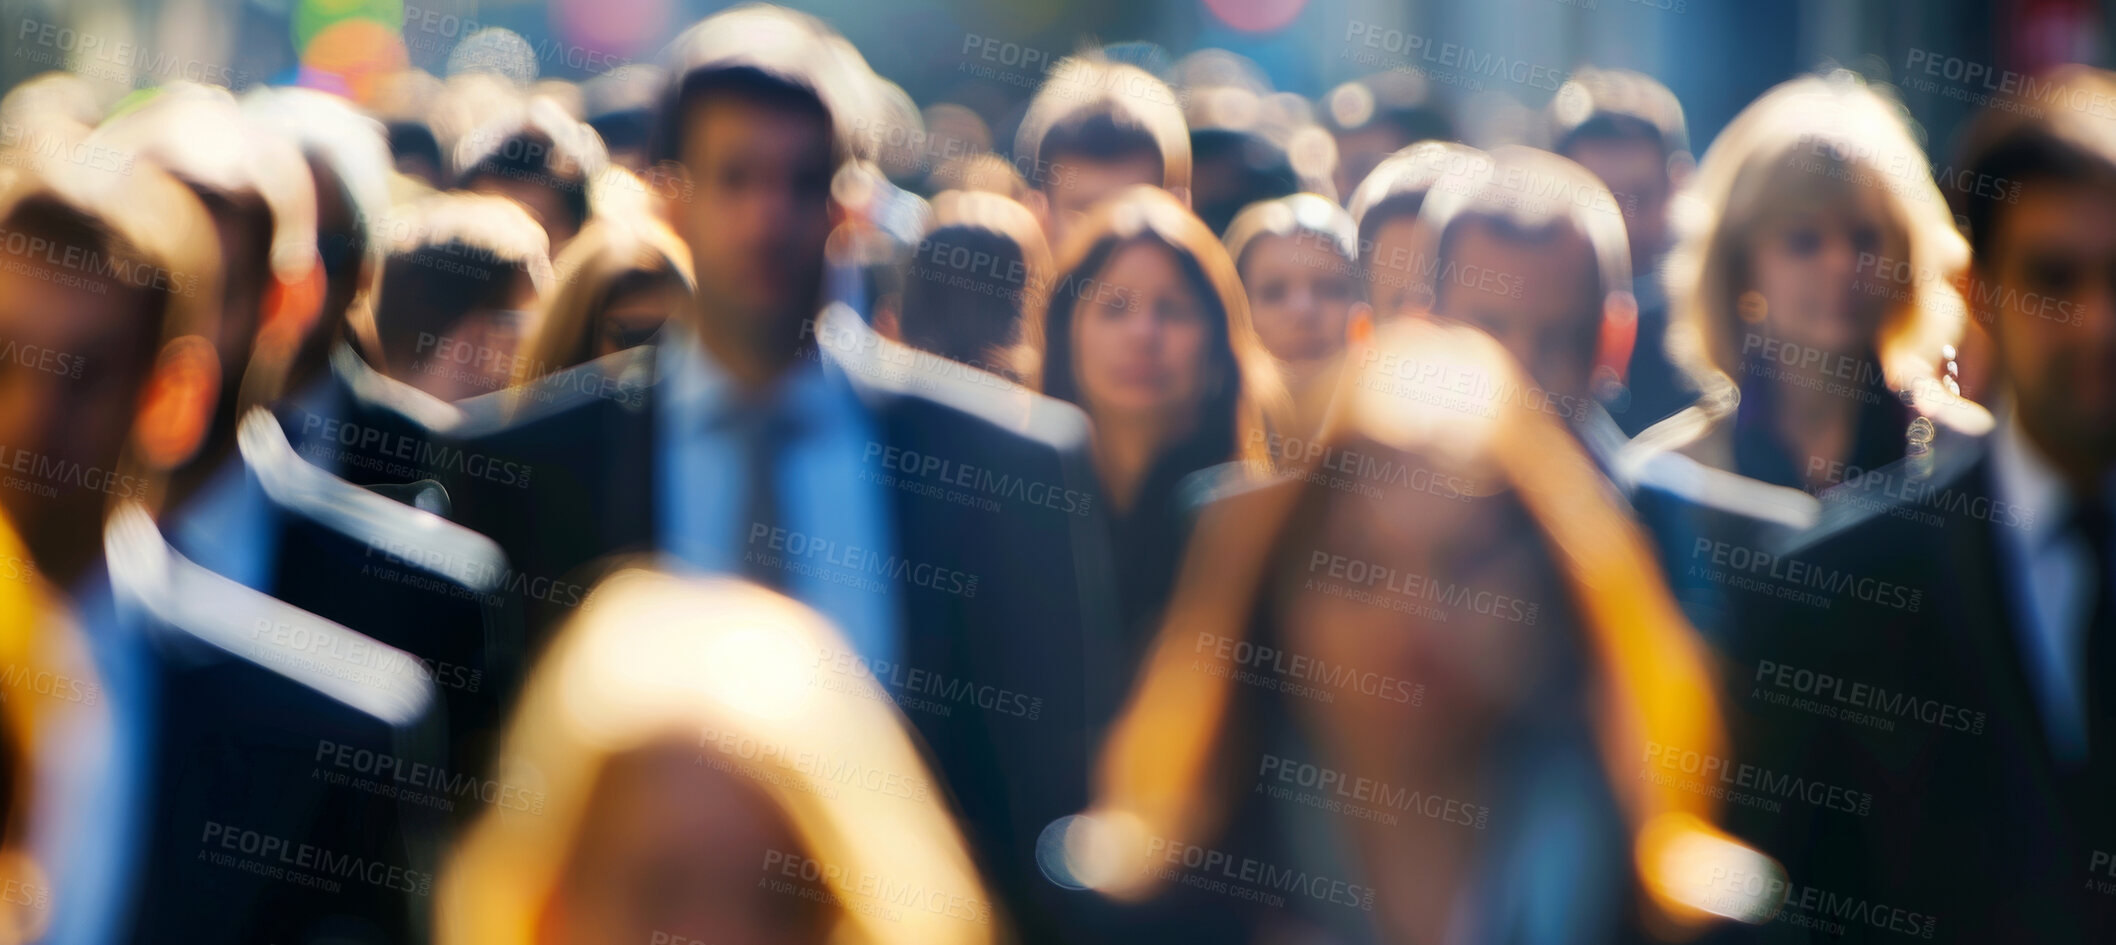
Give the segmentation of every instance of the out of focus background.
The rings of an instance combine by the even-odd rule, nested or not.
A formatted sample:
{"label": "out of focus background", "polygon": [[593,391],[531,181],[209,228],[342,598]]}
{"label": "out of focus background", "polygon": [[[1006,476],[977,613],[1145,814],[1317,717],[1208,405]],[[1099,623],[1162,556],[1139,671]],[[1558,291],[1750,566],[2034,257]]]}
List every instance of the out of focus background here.
{"label": "out of focus background", "polygon": [[[2107,6],[2088,0],[1490,0],[1474,3],[1381,0],[810,0],[786,5],[822,16],[856,45],[878,71],[920,103],[952,102],[975,110],[1004,149],[1031,93],[1051,65],[1090,41],[1122,45],[1115,52],[1155,71],[1173,65],[1173,50],[1225,49],[1255,62],[1272,88],[1315,98],[1346,81],[1380,72],[1399,73],[1454,110],[1468,143],[1488,147],[1522,140],[1566,75],[1583,64],[1634,69],[1663,80],[1684,103],[1694,142],[1705,144],[1739,108],[1788,75],[1836,65],[1897,86],[1931,153],[1944,153],[1953,133],[1980,103],[2056,62],[2111,65]],[[467,68],[577,81],[652,57],[680,28],[730,4],[689,0],[4,0],[5,55],[0,57],[0,92],[40,72],[62,67],[123,89],[187,77],[241,89],[259,82],[345,88],[404,64],[441,76]]]}

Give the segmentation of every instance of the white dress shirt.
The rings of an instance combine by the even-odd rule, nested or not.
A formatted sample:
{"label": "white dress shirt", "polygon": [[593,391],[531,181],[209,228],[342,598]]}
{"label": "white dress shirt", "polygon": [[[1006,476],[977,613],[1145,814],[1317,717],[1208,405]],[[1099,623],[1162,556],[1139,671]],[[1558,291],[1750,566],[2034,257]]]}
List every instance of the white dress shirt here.
{"label": "white dress shirt", "polygon": [[891,582],[883,563],[897,552],[888,494],[862,471],[880,440],[878,425],[839,368],[817,360],[798,360],[765,394],[779,409],[802,419],[780,440],[775,487],[779,519],[787,534],[777,548],[770,537],[751,542],[741,523],[749,487],[741,437],[728,413],[746,405],[734,381],[709,355],[693,333],[671,323],[656,354],[663,395],[657,407],[655,497],[662,550],[694,568],[715,573],[743,574],[745,553],[771,554],[785,565],[783,589],[831,619],[866,659],[895,662],[901,651],[898,607],[904,589]]}

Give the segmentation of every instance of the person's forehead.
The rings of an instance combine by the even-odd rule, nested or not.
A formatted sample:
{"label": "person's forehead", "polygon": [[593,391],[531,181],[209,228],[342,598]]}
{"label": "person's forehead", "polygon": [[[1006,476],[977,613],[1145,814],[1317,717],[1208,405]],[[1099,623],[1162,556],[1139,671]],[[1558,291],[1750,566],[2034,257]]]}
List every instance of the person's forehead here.
{"label": "person's forehead", "polygon": [[1561,225],[1550,231],[1521,237],[1501,233],[1486,220],[1465,220],[1456,238],[1451,260],[1457,268],[1471,264],[1488,267],[1505,282],[1519,283],[1525,294],[1544,298],[1585,294],[1595,275],[1592,246],[1575,225]]}
{"label": "person's forehead", "polygon": [[2017,249],[2041,252],[2105,249],[2116,240],[2116,187],[2086,183],[2046,182],[2023,185],[2015,200],[1995,218],[1994,255],[2004,258]]}
{"label": "person's forehead", "polygon": [[15,265],[0,266],[0,339],[30,342],[85,356],[90,348],[106,350],[131,345],[127,333],[141,334],[147,329],[138,322],[148,316],[138,308],[139,295],[120,286],[89,279],[92,285],[72,286],[60,283],[76,275],[41,262],[11,260]]}
{"label": "person's forehead", "polygon": [[810,112],[777,107],[739,95],[722,94],[706,96],[691,104],[684,130],[685,151],[694,157],[743,152],[764,143],[776,146],[794,143],[810,147],[820,156],[826,158],[831,145],[831,132],[827,118]]}

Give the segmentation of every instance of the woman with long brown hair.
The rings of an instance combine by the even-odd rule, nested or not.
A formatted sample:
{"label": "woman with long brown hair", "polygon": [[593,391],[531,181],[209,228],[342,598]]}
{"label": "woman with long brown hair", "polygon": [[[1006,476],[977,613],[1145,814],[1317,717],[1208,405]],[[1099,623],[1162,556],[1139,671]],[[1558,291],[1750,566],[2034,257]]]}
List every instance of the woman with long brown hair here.
{"label": "woman with long brown hair", "polygon": [[[1775,865],[1712,827],[1725,741],[1702,646],[1675,606],[1643,537],[1601,489],[1595,466],[1555,420],[1505,394],[1529,383],[1493,340],[1471,329],[1403,319],[1348,356],[1323,452],[1303,472],[1227,492],[1201,516],[1165,625],[1099,764],[1094,809],[1056,829],[1046,865],[1055,879],[1136,901],[1174,884],[1284,905],[1323,942],[1605,942],[1680,935],[1716,914],[1754,920],[1770,915]],[[1261,865],[1215,872],[1214,861]]]}
{"label": "woman with long brown hair", "polygon": [[1266,418],[1284,412],[1285,392],[1253,328],[1245,295],[1231,260],[1213,233],[1173,196],[1156,188],[1140,185],[1108,198],[1075,227],[1062,250],[1042,314],[1030,324],[1037,362],[1030,375],[1041,392],[1081,407],[1093,424],[1092,458],[1111,532],[1121,628],[1126,635],[1124,673],[1156,623],[1173,578],[1186,524],[1180,485],[1192,473],[1237,460],[1266,462]]}

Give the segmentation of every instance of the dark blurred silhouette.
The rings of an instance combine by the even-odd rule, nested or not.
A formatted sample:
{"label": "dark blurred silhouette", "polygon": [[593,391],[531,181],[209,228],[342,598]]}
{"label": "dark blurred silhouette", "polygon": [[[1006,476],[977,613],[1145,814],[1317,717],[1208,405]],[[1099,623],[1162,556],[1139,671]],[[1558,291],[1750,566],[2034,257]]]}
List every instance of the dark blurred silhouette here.
{"label": "dark blurred silhouette", "polygon": [[590,208],[589,184],[610,162],[603,143],[594,130],[565,113],[556,102],[543,98],[533,98],[508,110],[516,113],[488,117],[456,142],[453,164],[457,169],[455,188],[512,198],[527,208],[547,234],[551,253],[561,251],[587,221]]}
{"label": "dark blurred silhouette", "polygon": [[1424,76],[1415,70],[1393,70],[1339,85],[1320,101],[1321,111],[1335,139],[1338,158],[1335,185],[1338,195],[1348,195],[1386,158],[1417,142],[1428,140],[1448,141],[1457,139],[1453,123],[1445,109],[1433,98]]}
{"label": "dark blurred silhouette", "polygon": [[934,224],[920,242],[904,273],[898,314],[876,327],[907,344],[1013,380],[1020,380],[1024,351],[1023,324],[1028,314],[1039,309],[1051,282],[1051,256],[1035,217],[1027,208],[997,193],[954,191],[937,195],[933,204]]}

